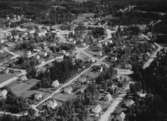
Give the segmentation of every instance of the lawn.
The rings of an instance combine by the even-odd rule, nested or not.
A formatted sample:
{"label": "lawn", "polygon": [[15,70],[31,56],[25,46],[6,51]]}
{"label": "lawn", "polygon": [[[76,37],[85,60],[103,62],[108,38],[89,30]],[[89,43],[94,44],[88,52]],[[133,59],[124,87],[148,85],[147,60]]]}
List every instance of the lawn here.
{"label": "lawn", "polygon": [[8,74],[3,73],[5,74],[0,73],[0,83],[2,83],[11,78],[15,77],[17,75],[15,74],[8,73]]}

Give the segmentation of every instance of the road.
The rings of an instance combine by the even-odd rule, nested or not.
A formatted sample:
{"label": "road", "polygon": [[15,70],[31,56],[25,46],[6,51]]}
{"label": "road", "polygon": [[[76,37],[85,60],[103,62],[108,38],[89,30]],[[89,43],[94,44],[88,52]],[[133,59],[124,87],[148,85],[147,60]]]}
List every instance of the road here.
{"label": "road", "polygon": [[107,35],[106,38],[100,41],[101,42],[109,41],[112,37],[112,34],[117,32],[115,31],[117,30],[113,30],[107,29],[106,30]]}
{"label": "road", "polygon": [[148,61],[146,62],[145,63],[142,68],[145,69],[149,67],[150,65],[154,60],[157,56],[157,53],[164,48],[160,45],[156,43],[155,43],[157,47],[158,47],[156,51],[152,53]]}
{"label": "road", "polygon": [[124,89],[124,93],[121,94],[116,98],[114,100],[108,108],[101,116],[99,120],[100,121],[108,121],[110,116],[115,110],[119,105],[127,94],[127,90],[129,90],[129,85],[130,83],[126,85]]}
{"label": "road", "polygon": [[68,86],[78,79],[80,76],[84,74],[88,71],[94,66],[102,62],[106,57],[107,56],[103,57],[100,59],[95,63],[90,66],[84,70],[79,74],[70,80],[68,82],[64,84],[56,90],[53,92],[47,97],[41,101],[37,104],[32,106],[35,110],[37,107],[45,102],[51,98],[57,93],[61,91],[63,88]]}
{"label": "road", "polygon": [[[97,58],[90,54],[85,51],[85,49],[88,49],[90,47],[88,46],[87,46],[83,48],[76,48],[76,52],[78,53],[82,53],[87,56],[93,60],[94,60],[101,63],[102,64],[106,65],[106,67],[108,67],[110,66],[106,63],[101,61],[104,61],[99,59],[100,58]],[[104,58],[108,57],[106,56],[102,57]]]}
{"label": "road", "polygon": [[142,13],[146,14],[145,13],[157,14],[155,15],[165,16],[167,14],[164,12],[160,12],[148,11],[140,10],[136,10],[136,12]]}
{"label": "road", "polygon": [[[18,80],[20,76],[25,75],[26,75],[26,71],[17,69],[16,71],[21,71],[21,73],[16,76],[5,81],[1,83],[0,84],[0,88],[2,88],[6,86],[7,85],[8,85],[13,82],[17,80],[17,78]],[[13,70],[15,70],[14,68]]]}
{"label": "road", "polygon": [[[96,60],[97,62],[98,60],[98,59],[93,57],[93,56],[85,52],[84,50],[88,48],[88,46],[84,48],[75,48],[77,49],[76,52],[78,53],[82,53],[91,58]],[[57,60],[57,57],[56,57],[52,59],[40,64],[36,66],[36,68],[40,68],[45,66],[46,65],[47,65]]]}
{"label": "road", "polygon": [[38,68],[44,67],[44,66],[49,64],[55,61],[56,61],[57,57],[56,57],[52,59],[40,64],[35,67]]}
{"label": "road", "polygon": [[5,115],[9,116],[7,115],[14,117],[18,117],[27,116],[29,114],[27,113],[13,113],[2,111],[0,111],[0,115]]}
{"label": "road", "polygon": [[[127,84],[125,88],[124,89],[124,93],[119,95],[115,100],[114,98],[114,100],[109,107],[101,116],[99,120],[100,121],[108,121],[111,114],[115,111],[118,106],[123,100],[126,95],[127,95],[127,91],[129,90],[129,84],[131,83]],[[160,45],[155,43],[158,47],[158,49],[151,55],[149,60],[146,62],[145,63],[143,66],[143,68],[146,68],[150,66],[150,65],[156,57],[157,53],[162,49],[162,45],[161,47]],[[126,75],[131,74],[131,71],[122,69],[121,69],[116,69],[121,73],[117,73],[121,75],[128,74]]]}
{"label": "road", "polygon": [[[71,84],[75,81],[82,75],[84,74],[89,70],[95,65],[97,65],[101,63],[102,64],[104,64],[104,62],[101,62],[108,56],[105,56],[100,59],[97,58],[90,54],[85,51],[85,49],[86,49],[90,46],[87,46],[83,48],[78,48],[77,46],[76,51],[76,53],[82,53],[91,58],[91,59],[96,61],[96,62],[86,69],[72,79],[68,81],[68,82],[64,84],[55,91],[50,94],[50,95],[38,103],[38,104],[30,106],[35,110],[37,110],[37,107],[45,102],[54,96],[55,94],[59,92],[65,87]],[[37,66],[37,68],[43,67],[44,66],[56,60],[56,58],[55,58],[53,59],[52,59],[44,63]],[[111,35],[109,33],[106,38],[110,38]],[[109,65],[105,63],[106,66],[110,66]]]}
{"label": "road", "polygon": [[[93,60],[100,61],[98,60],[100,59],[96,58],[90,54],[84,51],[84,50],[88,48],[90,46],[87,46],[83,48],[78,48],[77,46],[76,51],[78,53],[82,53],[89,57]],[[110,29],[106,29],[107,35],[105,39],[100,42],[102,42],[107,40],[111,38],[112,38],[111,32],[112,33],[116,31],[111,31]],[[54,58],[41,64],[36,67],[36,68],[40,68],[50,63],[54,62],[57,58]],[[60,35],[61,31],[58,32],[60,32],[59,35],[60,37],[65,39],[64,36],[63,37],[61,33]],[[105,63],[106,67],[107,66],[109,65]],[[70,31],[66,32],[67,33]],[[96,25],[95,27],[97,27]],[[61,40],[63,40],[62,38]]]}
{"label": "road", "polygon": [[4,61],[0,63],[0,67],[1,66],[5,63],[9,62],[9,60],[12,60],[20,56],[14,53],[9,50],[7,50],[9,49],[5,47],[3,50],[0,51],[5,51],[10,54],[13,55],[11,58]]}
{"label": "road", "polygon": [[20,56],[16,54],[15,53],[10,51],[6,46],[4,49],[4,50],[10,54],[14,56]]}

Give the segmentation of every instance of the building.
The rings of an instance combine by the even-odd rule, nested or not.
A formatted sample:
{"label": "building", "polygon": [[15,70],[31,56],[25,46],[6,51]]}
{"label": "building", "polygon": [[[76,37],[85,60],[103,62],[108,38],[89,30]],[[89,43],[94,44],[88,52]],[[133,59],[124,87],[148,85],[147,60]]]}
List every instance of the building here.
{"label": "building", "polygon": [[4,90],[0,91],[0,99],[6,99],[7,97],[8,91],[6,89],[2,89]]}
{"label": "building", "polygon": [[113,98],[112,95],[108,93],[104,98],[105,101],[110,102],[114,99]]}
{"label": "building", "polygon": [[87,77],[81,77],[79,81],[82,83],[88,82],[87,81]]}
{"label": "building", "polygon": [[71,94],[72,94],[73,88],[69,86],[69,87],[64,88],[64,93]]}
{"label": "building", "polygon": [[34,99],[39,101],[40,100],[44,97],[43,96],[41,93],[38,93],[34,95]]}
{"label": "building", "polygon": [[138,94],[137,95],[142,98],[144,98],[148,95],[144,92],[140,91],[136,93]]}
{"label": "building", "polygon": [[123,112],[121,112],[120,117],[120,121],[124,121],[126,116],[127,115]]}
{"label": "building", "polygon": [[48,100],[46,104],[48,108],[55,109],[58,105],[57,101],[55,100],[49,100],[49,102]]}
{"label": "building", "polygon": [[59,55],[61,56],[57,56],[56,59],[57,62],[62,62],[64,59],[64,55]]}
{"label": "building", "polygon": [[54,80],[56,81],[53,81],[52,86],[54,88],[58,88],[60,84],[58,80]]}
{"label": "building", "polygon": [[25,75],[21,76],[20,75],[20,80],[24,81],[28,80],[27,76]]}
{"label": "building", "polygon": [[102,113],[102,109],[101,104],[100,106],[99,104],[95,106],[92,110],[93,113],[97,116],[101,115],[99,114]]}
{"label": "building", "polygon": [[127,106],[125,107],[131,107],[135,102],[131,99],[127,100],[123,103]]}

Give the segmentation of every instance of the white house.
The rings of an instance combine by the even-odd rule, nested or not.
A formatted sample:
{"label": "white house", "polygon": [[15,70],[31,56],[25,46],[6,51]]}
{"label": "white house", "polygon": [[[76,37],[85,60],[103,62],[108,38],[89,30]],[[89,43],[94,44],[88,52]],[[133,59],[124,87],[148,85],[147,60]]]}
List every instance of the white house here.
{"label": "white house", "polygon": [[37,100],[41,100],[43,97],[44,96],[40,93],[38,93],[34,95],[34,98]]}
{"label": "white house", "polygon": [[3,89],[0,93],[0,98],[2,99],[6,99],[7,97],[8,91],[5,89]]}
{"label": "white house", "polygon": [[92,110],[93,114],[94,112],[96,116],[99,116],[102,111],[102,109],[101,104],[100,106],[99,104],[95,106]]}
{"label": "white house", "polygon": [[121,121],[124,121],[126,116],[126,115],[123,111],[120,115]]}
{"label": "white house", "polygon": [[29,79],[27,77],[26,75],[22,75],[24,76],[20,76],[20,80],[24,81]]}
{"label": "white house", "polygon": [[55,80],[54,82],[53,80],[52,87],[55,88],[59,87],[60,84],[58,80]]}
{"label": "white house", "polygon": [[113,99],[112,95],[108,93],[105,97],[105,101],[109,102],[113,100]]}
{"label": "white house", "polygon": [[47,107],[53,109],[55,109],[58,105],[57,101],[55,100],[51,100],[47,101]]}
{"label": "white house", "polygon": [[71,87],[66,87],[68,88],[64,88],[64,92],[68,94],[72,94],[73,88]]}

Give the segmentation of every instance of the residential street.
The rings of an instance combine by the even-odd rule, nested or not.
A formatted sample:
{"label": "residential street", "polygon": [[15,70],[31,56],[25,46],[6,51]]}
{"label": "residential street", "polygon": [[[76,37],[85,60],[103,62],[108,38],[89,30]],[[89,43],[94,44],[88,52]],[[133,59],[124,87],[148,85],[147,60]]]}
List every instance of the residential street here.
{"label": "residential street", "polygon": [[[128,83],[124,89],[124,93],[119,95],[118,97],[114,99],[114,100],[106,111],[102,114],[100,120],[98,121],[108,121],[109,118],[111,114],[115,111],[118,106],[123,100],[126,95],[128,90],[129,90],[129,85]],[[158,47],[158,49],[152,54],[147,62],[145,62],[144,66],[143,64],[143,69],[145,69],[150,66],[150,65],[154,60],[157,56],[156,56],[157,54],[163,47],[157,44],[156,44]],[[116,69],[118,70],[118,74],[123,75],[133,74],[132,73],[132,72],[128,70],[122,69]]]}
{"label": "residential street", "polygon": [[150,65],[154,60],[157,56],[157,53],[164,48],[160,45],[158,44],[155,45],[159,47],[158,48],[154,53],[152,53],[148,61],[143,65],[143,69],[145,69],[149,67]]}
{"label": "residential street", "polygon": [[118,106],[122,101],[127,94],[127,90],[129,90],[129,83],[125,86],[124,91],[125,92],[121,94],[116,98],[114,100],[108,108],[101,116],[99,120],[100,121],[108,121],[111,114],[115,111]]}
{"label": "residential street", "polygon": [[[70,80],[66,83],[64,84],[56,90],[53,92],[47,97],[41,101],[37,104],[32,106],[35,110],[37,107],[45,102],[51,98],[57,93],[59,92],[65,87],[71,84],[75,81],[82,75],[86,73],[88,71],[94,66],[99,64],[100,63],[104,60],[105,60],[106,56],[104,57],[100,58],[102,59],[97,59],[97,62],[94,63],[90,66],[84,70],[76,76]],[[94,57],[92,56],[91,56],[92,58]]]}

